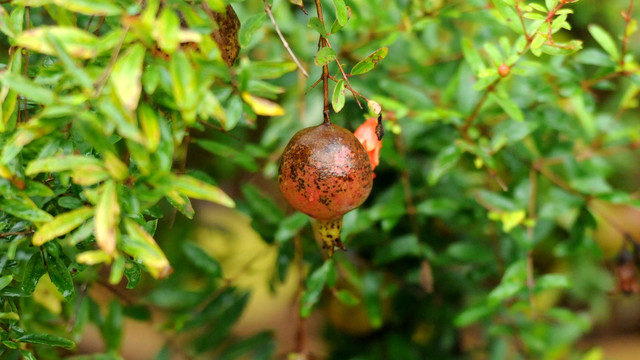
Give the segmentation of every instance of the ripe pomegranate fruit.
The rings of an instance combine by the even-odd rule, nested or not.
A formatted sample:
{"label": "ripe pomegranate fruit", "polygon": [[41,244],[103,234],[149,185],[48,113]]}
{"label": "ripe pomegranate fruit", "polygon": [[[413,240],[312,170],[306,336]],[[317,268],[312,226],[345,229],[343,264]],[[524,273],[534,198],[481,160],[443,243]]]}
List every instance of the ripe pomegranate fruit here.
{"label": "ripe pomegranate fruit", "polygon": [[358,140],[350,131],[329,122],[320,125],[303,129],[294,135],[285,148],[281,159],[278,178],[280,190],[287,201],[296,209],[317,220],[314,226],[315,235],[322,239],[324,247],[328,249],[329,256],[333,255],[335,247],[345,249],[339,237],[343,215],[361,205],[369,196],[372,186],[372,171],[367,152]]}

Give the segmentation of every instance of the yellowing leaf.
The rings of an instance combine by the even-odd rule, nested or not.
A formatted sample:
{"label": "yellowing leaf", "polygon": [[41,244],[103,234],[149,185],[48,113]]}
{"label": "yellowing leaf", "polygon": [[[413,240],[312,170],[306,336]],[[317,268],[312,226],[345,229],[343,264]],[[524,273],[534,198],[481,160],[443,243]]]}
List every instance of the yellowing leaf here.
{"label": "yellowing leaf", "polygon": [[48,274],[44,274],[39,281],[33,294],[33,299],[38,303],[47,309],[54,314],[60,314],[62,310],[62,302],[64,298],[60,293],[52,282]]}
{"label": "yellowing leaf", "polygon": [[90,251],[86,251],[76,255],[76,261],[81,264],[90,265],[94,265],[102,263],[111,263],[111,256],[103,250],[92,250]]}
{"label": "yellowing leaf", "polygon": [[138,43],[126,51],[116,62],[111,73],[110,80],[114,88],[116,94],[120,101],[128,110],[132,111],[136,109],[138,104],[142,88],[141,81],[145,51],[144,45]]}
{"label": "yellowing leaf", "polygon": [[285,114],[285,110],[278,104],[269,100],[255,96],[247,92],[242,92],[242,98],[252,109],[257,115],[270,116],[279,116]]}
{"label": "yellowing leaf", "polygon": [[33,246],[40,246],[47,242],[60,236],[68,233],[82,224],[86,220],[93,215],[93,209],[89,207],[82,207],[57,216],[51,221],[43,225],[34,235],[32,240]]}
{"label": "yellowing leaf", "polygon": [[117,195],[115,182],[109,180],[103,187],[101,195],[95,213],[95,235],[98,246],[107,253],[113,255],[116,247],[117,233],[117,227],[120,220],[120,208]]}
{"label": "yellowing leaf", "polygon": [[164,278],[171,274],[172,270],[168,260],[163,252],[157,244],[151,235],[146,232],[141,226],[132,220],[128,219],[123,219],[128,236],[123,238],[122,247],[123,251],[133,256],[141,261],[153,277],[158,278]]}
{"label": "yellowing leaf", "polygon": [[235,207],[235,203],[232,198],[227,195],[226,193],[216,186],[204,182],[188,175],[173,175],[172,182],[175,190],[182,194],[192,198],[210,201],[228,207]]}
{"label": "yellowing leaf", "polygon": [[56,55],[56,51],[48,40],[46,34],[51,34],[58,42],[62,44],[71,57],[83,59],[90,59],[95,57],[98,52],[98,38],[90,33],[86,31],[73,27],[51,26],[42,26],[21,33],[15,38],[16,45],[38,52],[48,55]]}

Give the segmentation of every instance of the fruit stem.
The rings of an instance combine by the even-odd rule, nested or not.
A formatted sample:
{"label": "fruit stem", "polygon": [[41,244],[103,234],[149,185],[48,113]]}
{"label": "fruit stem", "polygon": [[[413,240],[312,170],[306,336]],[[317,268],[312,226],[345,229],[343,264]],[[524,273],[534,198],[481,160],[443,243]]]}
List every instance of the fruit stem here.
{"label": "fruit stem", "polygon": [[346,250],[346,249],[340,238],[340,234],[342,225],[342,217],[339,218],[332,220],[323,220],[311,219],[314,234],[316,238],[322,241],[323,247],[327,252],[330,259],[333,255],[336,247],[342,250]]}

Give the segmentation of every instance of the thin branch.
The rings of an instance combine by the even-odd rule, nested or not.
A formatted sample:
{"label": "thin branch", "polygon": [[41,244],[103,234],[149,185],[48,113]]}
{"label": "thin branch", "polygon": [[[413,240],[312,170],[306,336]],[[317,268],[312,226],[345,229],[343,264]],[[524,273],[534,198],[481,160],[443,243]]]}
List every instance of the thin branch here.
{"label": "thin branch", "polygon": [[[264,0],[265,10],[271,21],[283,45],[288,52],[291,56],[298,67],[307,79],[309,75],[301,64],[296,56],[293,52],[288,43],[281,32],[273,15],[271,10],[271,6]],[[304,12],[304,7],[303,10]]]}
{"label": "thin branch", "polygon": [[[413,195],[411,190],[410,177],[409,172],[406,167],[401,170],[400,178],[403,188],[405,202],[407,209],[407,213],[412,230],[416,239],[420,244],[421,233],[416,213],[416,209],[413,200]],[[426,270],[424,271],[427,275],[424,280],[424,290],[429,293],[433,292],[433,279],[431,266],[428,260],[424,259],[421,266]],[[400,134],[394,137],[396,147],[400,156],[404,159],[406,156],[406,147]]]}
{"label": "thin branch", "polygon": [[[345,82],[345,88],[346,88],[351,91],[358,105],[361,109],[363,108],[356,94],[364,98],[364,97],[355,91],[351,86],[348,76],[345,72],[338,58],[336,57],[335,61],[338,66],[339,69]],[[325,38],[326,43],[328,47],[332,48],[332,47],[328,39]]]}
{"label": "thin branch", "polygon": [[120,40],[110,59],[108,64],[104,71],[100,77],[95,83],[96,91],[95,96],[97,97],[101,94],[114,66],[123,45],[130,26],[126,25],[123,30]]}
{"label": "thin branch", "polygon": [[11,236],[26,235],[30,235],[34,233],[34,231],[32,230],[23,230],[25,231],[15,232],[0,233],[0,238],[3,238]]}
{"label": "thin branch", "polygon": [[[322,68],[322,76],[321,76],[323,83],[323,97],[324,101],[323,105],[324,123],[327,124],[331,123],[330,118],[330,107],[329,103],[328,82],[329,73],[327,63]],[[315,0],[316,7],[318,18],[323,26],[324,28],[324,18],[323,16],[321,0]],[[319,39],[318,48],[328,47],[328,40],[322,35],[320,35]]]}
{"label": "thin branch", "polygon": [[530,36],[527,32],[526,23],[525,25],[524,17],[522,13],[522,11],[519,5],[520,4],[520,0],[516,0],[515,5],[515,9],[517,13],[520,20],[524,35],[527,42],[530,42]]}
{"label": "thin branch", "polygon": [[628,28],[632,18],[631,16],[634,4],[634,0],[630,0],[629,5],[627,11],[622,13],[625,23],[623,34],[621,50],[620,65],[622,68],[626,64],[624,59],[627,51],[627,44],[629,39],[628,32]]}
{"label": "thin branch", "polygon": [[[527,282],[529,302],[531,310],[531,314],[532,318],[536,318],[534,296],[534,288],[535,284],[533,258],[532,250],[529,250],[527,254]],[[529,175],[530,185],[530,189],[528,213],[528,218],[535,220],[536,218],[536,206],[538,183],[538,175],[534,169],[530,169]],[[528,235],[531,241],[533,241],[534,233],[534,227],[532,226],[528,228]]]}

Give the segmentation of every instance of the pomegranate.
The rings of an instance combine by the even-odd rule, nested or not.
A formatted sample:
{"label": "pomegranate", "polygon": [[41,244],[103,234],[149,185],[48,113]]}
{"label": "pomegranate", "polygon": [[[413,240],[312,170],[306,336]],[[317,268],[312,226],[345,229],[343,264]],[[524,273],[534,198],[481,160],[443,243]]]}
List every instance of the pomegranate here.
{"label": "pomegranate", "polygon": [[332,256],[335,248],[345,249],[339,237],[343,215],[361,205],[368,197],[372,187],[372,170],[367,152],[358,140],[350,131],[329,122],[320,125],[304,129],[295,134],[285,148],[280,164],[278,178],[280,190],[287,201],[296,209],[317,220],[314,226],[316,236],[320,237],[330,256]]}

